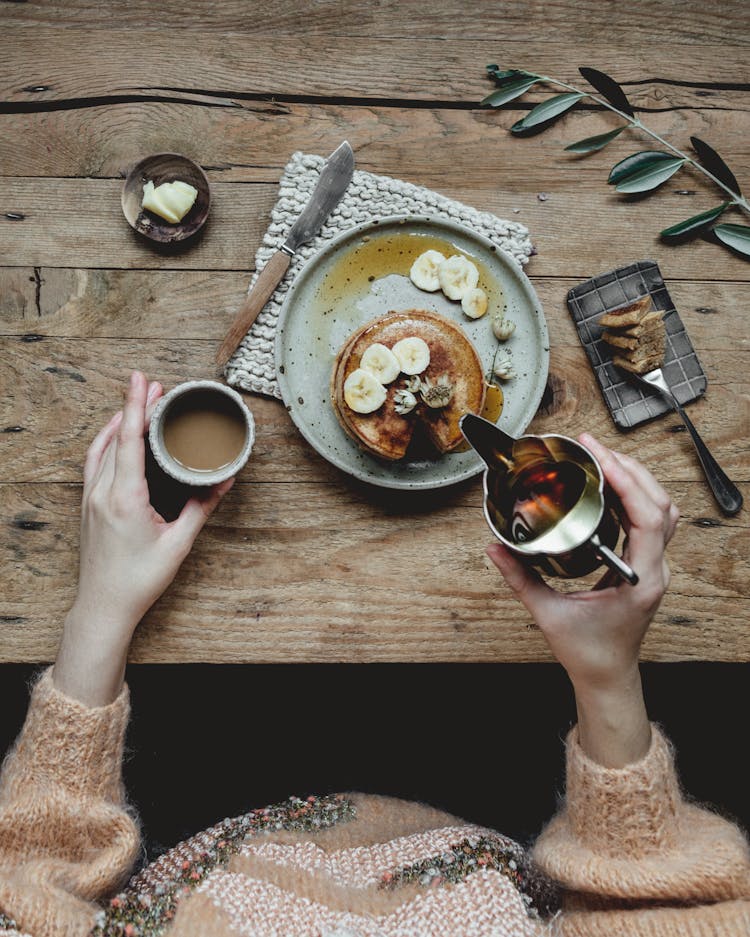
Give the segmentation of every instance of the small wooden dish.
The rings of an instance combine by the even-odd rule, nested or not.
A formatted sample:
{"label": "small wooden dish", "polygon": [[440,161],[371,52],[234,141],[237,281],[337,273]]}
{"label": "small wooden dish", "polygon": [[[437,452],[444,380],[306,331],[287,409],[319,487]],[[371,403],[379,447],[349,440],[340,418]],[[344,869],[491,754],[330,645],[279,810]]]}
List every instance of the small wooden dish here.
{"label": "small wooden dish", "polygon": [[[206,175],[198,164],[186,157],[176,154],[164,153],[146,157],[135,165],[128,174],[123,187],[121,201],[124,216],[133,229],[153,241],[166,244],[182,241],[196,234],[206,222],[210,207],[210,188]],[[175,224],[166,221],[151,211],[142,209],[143,189],[146,182],[151,181],[157,186],[177,180],[185,182],[199,190],[196,201],[182,220]]]}

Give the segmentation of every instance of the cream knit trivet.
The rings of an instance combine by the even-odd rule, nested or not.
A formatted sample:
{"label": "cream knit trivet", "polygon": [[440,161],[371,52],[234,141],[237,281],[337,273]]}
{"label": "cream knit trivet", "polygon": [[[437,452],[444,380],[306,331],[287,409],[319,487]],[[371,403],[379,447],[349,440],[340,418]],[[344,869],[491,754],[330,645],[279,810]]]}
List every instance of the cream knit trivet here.
{"label": "cream knit trivet", "polygon": [[[488,212],[481,212],[422,187],[403,181],[356,170],[350,185],[315,237],[300,247],[292,260],[287,273],[226,366],[225,376],[229,384],[244,390],[280,398],[274,363],[274,337],[279,315],[286,293],[302,266],[334,237],[363,222],[392,215],[413,214],[441,216],[458,222],[487,237],[523,266],[533,250],[528,230],[521,224],[500,219]],[[309,200],[325,161],[323,157],[298,152],[293,155],[282,176],[278,200],[271,212],[272,221],[255,256],[256,271],[251,281],[250,289],[264,265],[283,244],[292,225]]]}

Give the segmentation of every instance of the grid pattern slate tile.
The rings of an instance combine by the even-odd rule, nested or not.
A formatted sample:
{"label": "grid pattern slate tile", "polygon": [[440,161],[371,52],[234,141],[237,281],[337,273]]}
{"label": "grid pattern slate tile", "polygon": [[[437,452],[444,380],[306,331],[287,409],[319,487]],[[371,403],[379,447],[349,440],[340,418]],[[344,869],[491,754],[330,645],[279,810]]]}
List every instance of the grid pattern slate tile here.
{"label": "grid pattern slate tile", "polygon": [[658,392],[644,389],[628,380],[625,374],[611,362],[611,348],[600,339],[603,329],[597,322],[602,315],[650,293],[654,308],[663,311],[666,334],[666,344],[663,373],[676,398],[683,405],[701,396],[706,391],[707,379],[679,315],[674,306],[656,262],[647,260],[637,262],[587,280],[570,290],[567,297],[568,307],[615,424],[622,429],[628,429],[672,410]]}

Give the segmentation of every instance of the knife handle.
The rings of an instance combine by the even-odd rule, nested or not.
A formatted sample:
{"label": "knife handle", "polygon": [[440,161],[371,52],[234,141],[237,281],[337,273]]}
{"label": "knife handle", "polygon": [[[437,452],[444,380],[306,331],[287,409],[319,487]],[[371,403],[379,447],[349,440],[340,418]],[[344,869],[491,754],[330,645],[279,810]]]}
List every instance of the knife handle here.
{"label": "knife handle", "polygon": [[269,260],[261,271],[254,285],[237,314],[218,351],[215,359],[218,366],[223,367],[232,355],[287,271],[292,257],[279,249]]}

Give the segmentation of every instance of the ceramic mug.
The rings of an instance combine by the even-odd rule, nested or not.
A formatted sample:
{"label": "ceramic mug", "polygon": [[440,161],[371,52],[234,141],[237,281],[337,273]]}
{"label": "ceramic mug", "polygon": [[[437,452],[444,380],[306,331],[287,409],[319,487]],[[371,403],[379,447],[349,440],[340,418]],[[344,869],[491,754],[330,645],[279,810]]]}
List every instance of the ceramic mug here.
{"label": "ceramic mug", "polygon": [[[151,418],[149,430],[149,443],[157,463],[164,472],[179,482],[192,486],[211,486],[236,475],[247,462],[253,446],[255,433],[253,416],[238,392],[223,384],[213,380],[197,380],[179,384],[158,401]],[[189,395],[199,393],[210,403],[211,397],[217,395],[217,405],[226,407],[227,397],[236,408],[236,414],[243,421],[245,429],[244,441],[238,454],[227,463],[211,469],[194,468],[175,458],[165,444],[165,426],[176,404],[189,404]]]}

